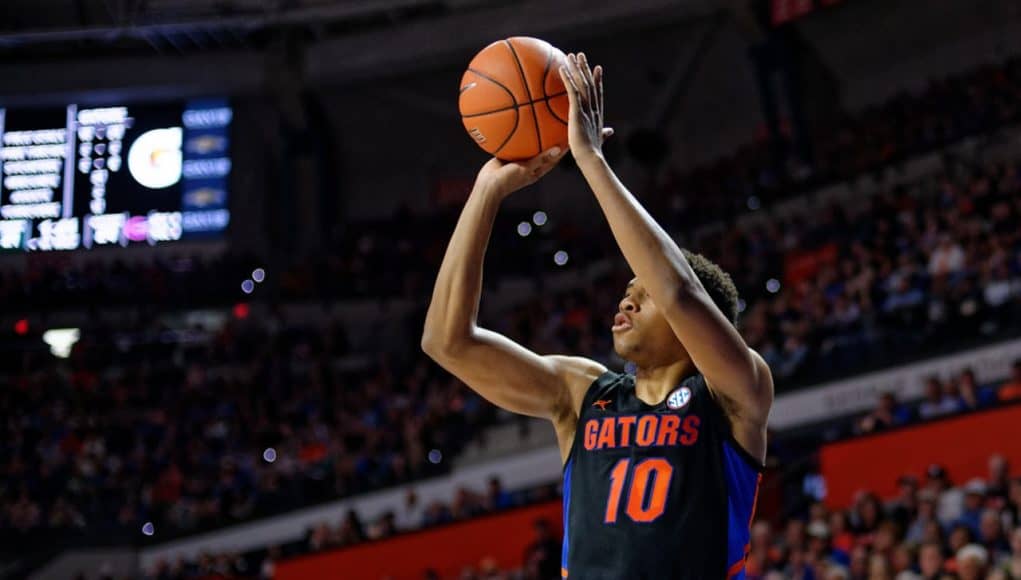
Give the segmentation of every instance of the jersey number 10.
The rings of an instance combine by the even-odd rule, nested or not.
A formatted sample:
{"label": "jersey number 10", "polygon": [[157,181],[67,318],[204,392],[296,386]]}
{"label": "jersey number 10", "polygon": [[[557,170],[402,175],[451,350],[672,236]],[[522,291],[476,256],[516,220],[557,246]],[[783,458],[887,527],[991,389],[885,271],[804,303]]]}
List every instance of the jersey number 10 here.
{"label": "jersey number 10", "polygon": [[[674,468],[663,457],[645,459],[636,463],[629,478],[630,459],[621,459],[614,467],[610,476],[611,482],[604,523],[611,524],[616,523],[624,487],[627,480],[631,481],[625,512],[635,523],[649,523],[661,516],[664,512]],[[653,483],[650,497],[649,482],[652,477]]]}

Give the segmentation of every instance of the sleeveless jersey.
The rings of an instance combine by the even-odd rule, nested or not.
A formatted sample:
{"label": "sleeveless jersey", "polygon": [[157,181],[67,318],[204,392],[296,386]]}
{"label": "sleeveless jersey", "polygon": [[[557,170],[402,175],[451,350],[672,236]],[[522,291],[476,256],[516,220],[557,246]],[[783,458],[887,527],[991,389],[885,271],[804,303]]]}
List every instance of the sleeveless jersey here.
{"label": "sleeveless jersey", "polygon": [[636,396],[634,376],[607,371],[592,383],[584,398],[573,443],[563,474],[564,533],[561,577],[582,580],[704,580],[743,579],[752,518],[762,466],[733,440],[729,420],[709,391],[701,374],[688,377],[658,405],[648,405]]}

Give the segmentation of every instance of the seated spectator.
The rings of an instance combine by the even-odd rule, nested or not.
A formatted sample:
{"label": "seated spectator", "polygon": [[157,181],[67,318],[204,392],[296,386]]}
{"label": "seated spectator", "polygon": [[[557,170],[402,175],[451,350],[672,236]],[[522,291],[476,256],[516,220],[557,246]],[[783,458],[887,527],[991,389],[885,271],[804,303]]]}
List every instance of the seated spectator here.
{"label": "seated spectator", "polygon": [[980,543],[986,548],[993,561],[998,561],[1010,555],[1010,546],[1004,533],[999,511],[995,509],[987,509],[982,512],[980,519],[978,539]]}
{"label": "seated spectator", "polygon": [[945,526],[949,526],[959,518],[963,510],[964,495],[962,490],[953,487],[945,468],[937,464],[932,464],[927,469],[927,481],[926,486],[938,499],[937,517],[940,523]]}
{"label": "seated spectator", "polygon": [[956,561],[957,575],[960,580],[981,580],[985,579],[986,570],[989,563],[989,555],[985,548],[976,544],[969,544],[956,551]]}
{"label": "seated spectator", "polygon": [[833,559],[837,562],[846,566],[850,563],[850,558],[851,552],[855,544],[855,539],[850,527],[846,511],[835,511],[830,515],[829,522],[829,532],[832,538],[831,544],[833,551]]}
{"label": "seated spectator", "polygon": [[917,580],[918,576],[913,570],[914,554],[912,549],[907,543],[901,543],[894,548],[891,559],[891,563],[896,580]]}
{"label": "seated spectator", "polygon": [[1012,531],[1010,542],[1011,550],[1011,555],[1000,563],[1000,567],[1007,575],[1009,579],[1021,578],[1021,526]]}
{"label": "seated spectator", "polygon": [[962,410],[977,410],[988,406],[994,402],[996,398],[995,394],[992,390],[985,388],[979,388],[976,381],[974,373],[970,368],[963,370],[959,381],[960,405]]}
{"label": "seated spectator", "polygon": [[995,454],[990,457],[988,464],[988,468],[989,476],[987,482],[987,497],[991,500],[995,500],[996,507],[1001,508],[1007,503],[1010,490],[1010,467],[1006,458],[1000,454]]}
{"label": "seated spectator", "polygon": [[509,508],[514,505],[513,497],[503,489],[501,481],[498,477],[494,476],[489,479],[484,503],[486,511],[495,511]]}
{"label": "seated spectator", "polygon": [[918,506],[915,518],[908,524],[905,540],[909,543],[916,545],[921,544],[924,540],[926,529],[929,523],[933,522],[937,522],[936,516],[937,496],[927,489],[918,494]]}
{"label": "seated spectator", "polygon": [[822,521],[813,521],[807,526],[806,531],[809,541],[808,550],[813,561],[823,561],[832,559],[832,550],[830,544],[831,539],[828,525]]}
{"label": "seated spectator", "polygon": [[905,407],[897,402],[896,397],[891,393],[883,393],[879,399],[877,408],[862,419],[859,424],[860,433],[869,433],[883,430],[910,422],[910,411]]}
{"label": "seated spectator", "polygon": [[919,552],[919,568],[921,573],[921,577],[926,580],[936,580],[940,578],[943,573],[944,567],[944,561],[942,547],[939,543],[926,543],[921,545]]}
{"label": "seated spectator", "polygon": [[535,578],[544,580],[557,578],[561,577],[561,543],[552,533],[550,523],[545,519],[538,519],[534,522],[535,540],[526,548],[524,559],[528,568],[536,572]]}
{"label": "seated spectator", "polygon": [[998,397],[1000,401],[1012,401],[1021,399],[1021,359],[1016,359],[1012,365],[1010,378],[999,388]]}
{"label": "seated spectator", "polygon": [[936,417],[953,413],[957,411],[958,406],[957,402],[945,397],[943,391],[944,389],[942,384],[937,376],[932,376],[927,379],[925,390],[925,399],[919,406],[918,412],[920,419],[930,419]]}
{"label": "seated spectator", "polygon": [[893,500],[890,505],[890,514],[892,518],[902,529],[906,529],[914,513],[916,513],[918,506],[918,479],[913,475],[903,475],[898,478],[898,495]]}
{"label": "seated spectator", "polygon": [[397,524],[400,529],[406,530],[419,528],[422,524],[424,507],[417,494],[413,489],[409,488],[406,493],[403,509],[399,513],[397,517]]}
{"label": "seated spectator", "polygon": [[954,378],[951,378],[943,383],[944,387],[944,399],[947,401],[946,406],[950,413],[957,413],[963,411],[964,409],[961,398],[958,380]]}
{"label": "seated spectator", "polygon": [[980,523],[984,507],[986,488],[985,482],[980,478],[973,478],[964,486],[964,508],[960,517],[957,522],[968,527],[973,536],[978,534],[980,529]]}

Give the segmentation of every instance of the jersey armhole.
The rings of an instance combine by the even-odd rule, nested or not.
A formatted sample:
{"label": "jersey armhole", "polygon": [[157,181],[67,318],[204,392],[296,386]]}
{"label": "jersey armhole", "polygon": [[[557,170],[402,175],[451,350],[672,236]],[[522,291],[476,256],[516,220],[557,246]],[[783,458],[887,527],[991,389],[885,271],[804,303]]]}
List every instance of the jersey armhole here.
{"label": "jersey armhole", "polygon": [[760,473],[765,470],[765,465],[746,450],[736,439],[731,432],[727,434],[725,441],[730,445],[738,456],[752,469]]}
{"label": "jersey armhole", "polygon": [[591,404],[593,398],[599,396],[615,383],[619,379],[621,375],[611,370],[607,370],[596,378],[588,387],[582,399],[581,406],[578,410],[578,425],[575,426],[576,433],[567,457],[562,466],[562,474],[570,464],[575,454],[575,449],[579,443],[579,439],[577,435],[577,430],[581,424],[582,416],[587,406]]}
{"label": "jersey armhole", "polygon": [[718,398],[721,395],[717,393],[711,388],[703,376],[702,383],[720,420],[722,435],[724,439],[733,449],[738,456],[751,468],[760,473],[765,470],[765,465],[744,448],[742,444],[738,442],[733,432],[733,425],[731,417],[729,416]]}

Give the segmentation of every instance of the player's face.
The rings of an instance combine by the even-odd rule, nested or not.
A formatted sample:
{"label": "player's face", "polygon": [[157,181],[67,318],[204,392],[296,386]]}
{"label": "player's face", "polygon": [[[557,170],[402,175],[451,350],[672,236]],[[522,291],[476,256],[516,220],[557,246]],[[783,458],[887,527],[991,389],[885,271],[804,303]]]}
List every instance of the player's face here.
{"label": "player's face", "polygon": [[676,362],[685,352],[679,341],[662,313],[648,295],[640,281],[636,278],[629,283],[619,304],[612,328],[614,347],[618,355],[641,366],[658,366]]}

